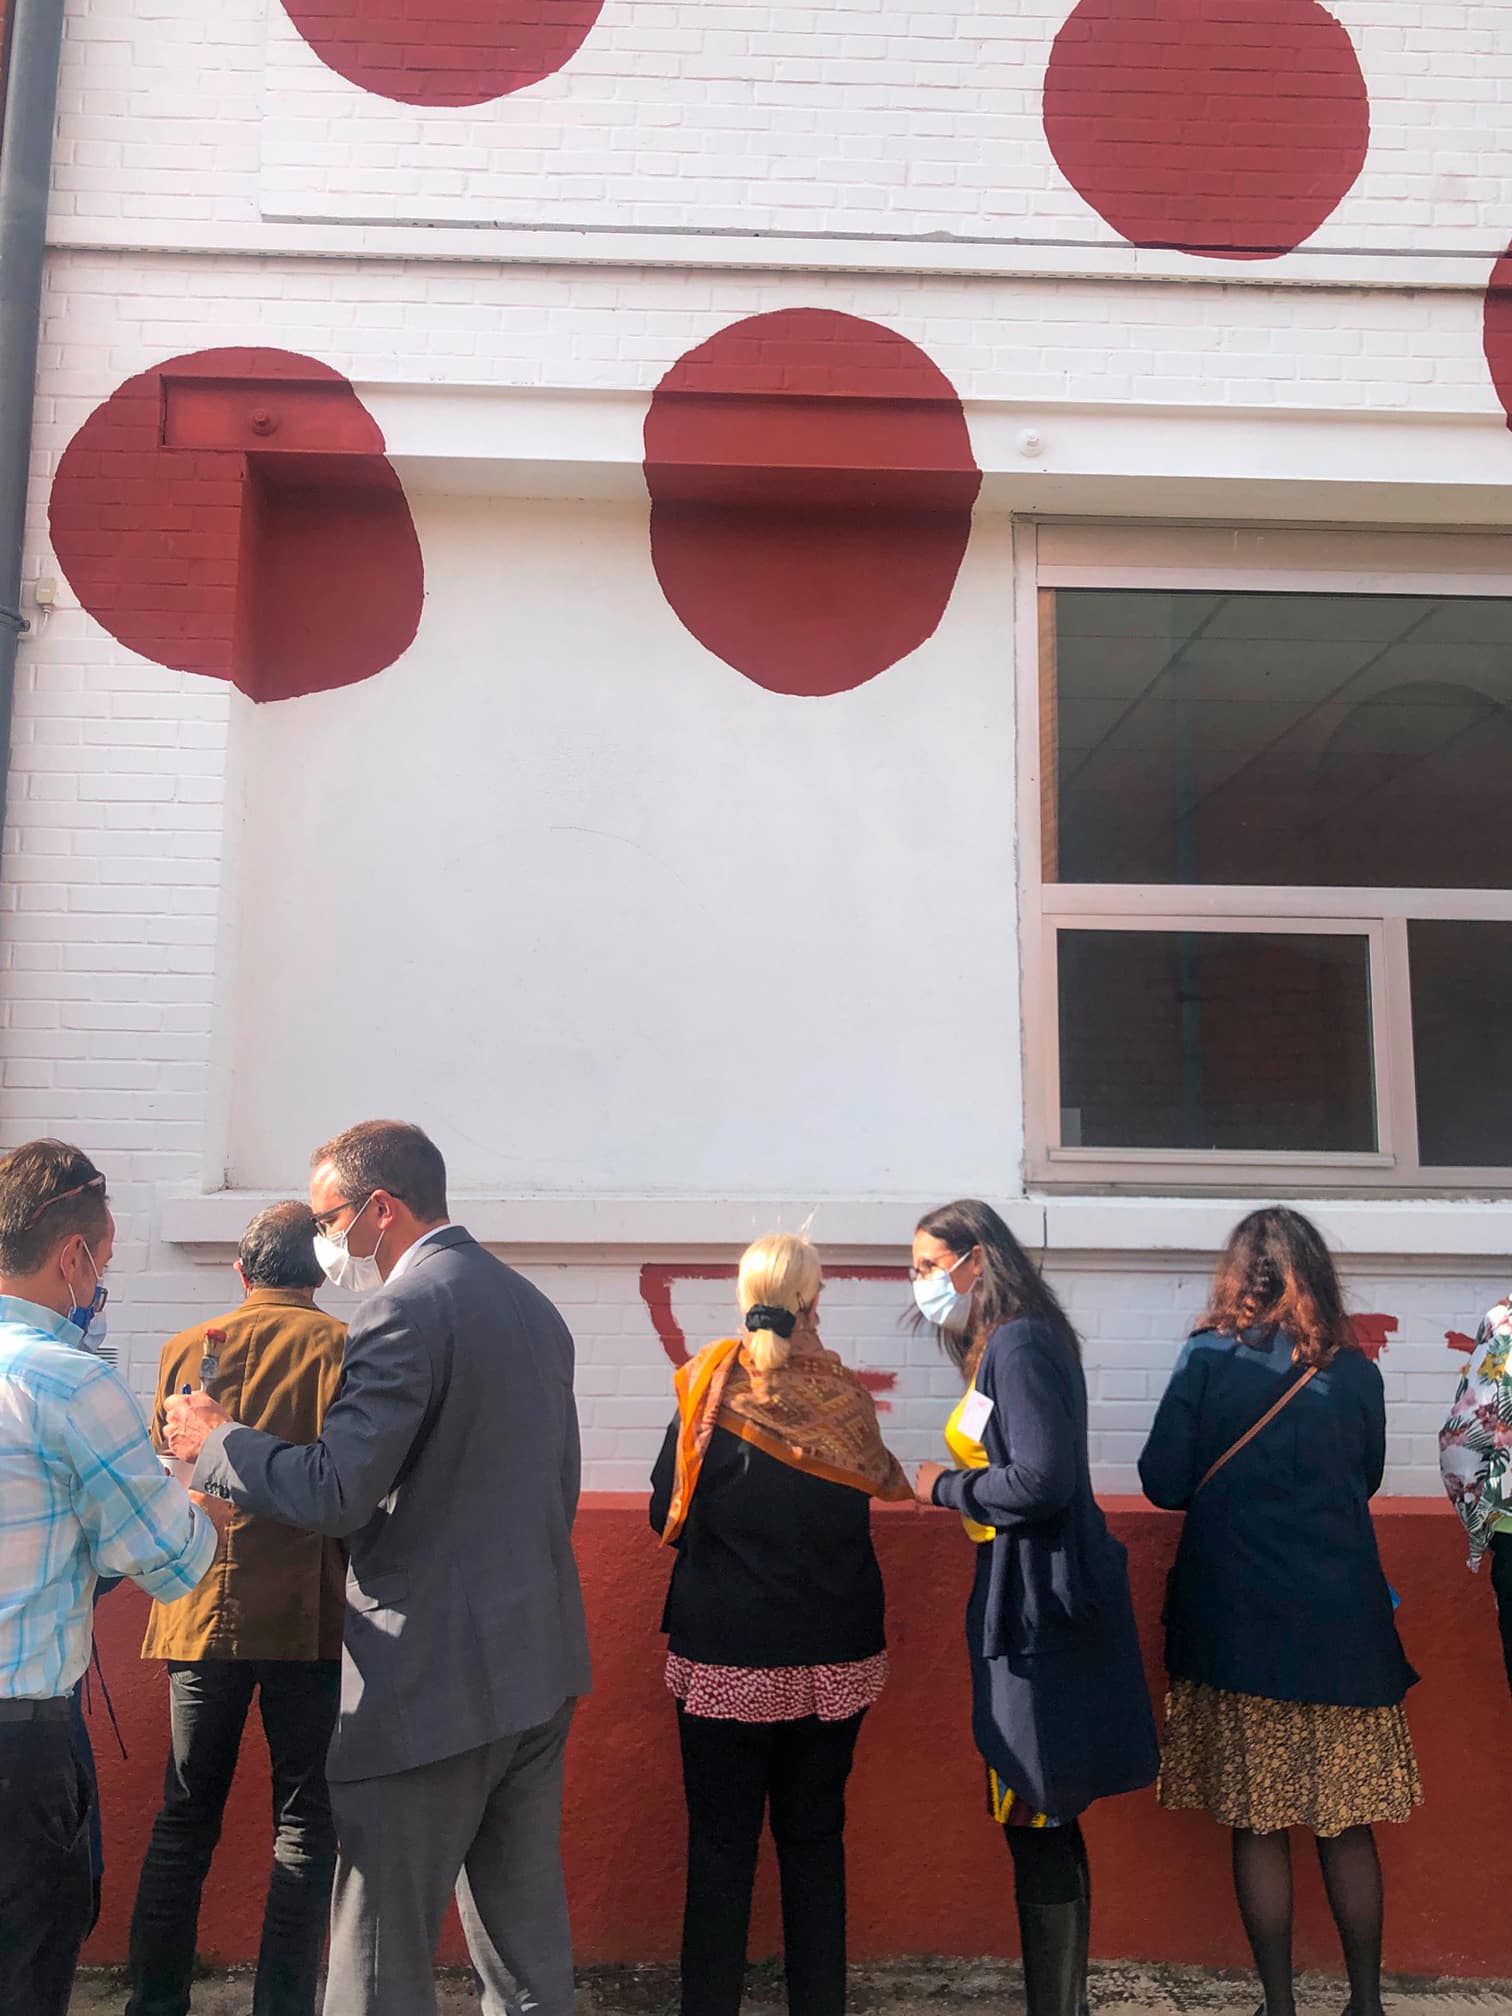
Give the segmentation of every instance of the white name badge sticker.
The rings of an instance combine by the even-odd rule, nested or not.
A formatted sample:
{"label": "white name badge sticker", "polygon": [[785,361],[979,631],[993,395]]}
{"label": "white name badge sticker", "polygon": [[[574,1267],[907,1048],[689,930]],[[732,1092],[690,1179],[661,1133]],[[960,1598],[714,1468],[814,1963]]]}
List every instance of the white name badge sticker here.
{"label": "white name badge sticker", "polygon": [[972,1440],[980,1443],[983,1431],[994,1410],[994,1404],[990,1397],[973,1388],[966,1400],[959,1418],[959,1429]]}

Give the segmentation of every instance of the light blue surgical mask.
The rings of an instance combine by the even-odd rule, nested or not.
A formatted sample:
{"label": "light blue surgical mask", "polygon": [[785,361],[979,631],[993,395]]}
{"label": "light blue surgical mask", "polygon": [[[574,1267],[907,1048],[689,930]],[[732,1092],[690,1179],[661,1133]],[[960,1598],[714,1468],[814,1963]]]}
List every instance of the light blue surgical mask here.
{"label": "light blue surgical mask", "polygon": [[914,1278],[913,1291],[917,1307],[926,1320],[944,1330],[954,1332],[964,1331],[968,1327],[973,1297],[972,1290],[958,1291],[952,1276],[970,1254],[966,1254],[937,1270]]}

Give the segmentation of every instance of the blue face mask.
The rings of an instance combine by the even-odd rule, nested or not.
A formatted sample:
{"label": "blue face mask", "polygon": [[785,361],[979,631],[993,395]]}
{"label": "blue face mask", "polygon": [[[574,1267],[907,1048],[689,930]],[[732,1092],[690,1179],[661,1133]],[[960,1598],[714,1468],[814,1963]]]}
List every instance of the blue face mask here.
{"label": "blue face mask", "polygon": [[90,1333],[93,1325],[91,1343],[96,1347],[105,1340],[106,1328],[104,1313],[108,1293],[87,1244],[84,1249],[96,1277],[96,1286],[88,1304],[73,1303],[68,1312],[68,1320],[83,1332]]}
{"label": "blue face mask", "polygon": [[949,1268],[942,1267],[913,1281],[913,1291],[917,1307],[926,1320],[944,1330],[955,1332],[963,1331],[969,1323],[973,1295],[971,1289],[961,1293],[954,1285],[953,1273],[969,1255],[963,1255]]}

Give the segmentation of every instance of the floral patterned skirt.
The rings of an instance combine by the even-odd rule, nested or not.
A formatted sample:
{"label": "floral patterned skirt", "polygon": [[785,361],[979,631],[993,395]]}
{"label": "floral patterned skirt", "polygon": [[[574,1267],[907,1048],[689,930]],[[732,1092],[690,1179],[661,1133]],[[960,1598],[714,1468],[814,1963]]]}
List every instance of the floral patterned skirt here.
{"label": "floral patterned skirt", "polygon": [[864,1659],[827,1665],[748,1668],[707,1664],[669,1653],[665,1670],[666,1685],[687,1714],[700,1718],[765,1724],[816,1717],[825,1723],[847,1720],[876,1704],[889,1677],[886,1651]]}
{"label": "floral patterned skirt", "polygon": [[1405,1821],[1424,1796],[1403,1706],[1364,1708],[1269,1700],[1177,1679],[1169,1691],[1159,1797],[1162,1807],[1203,1809],[1228,1826],[1266,1833],[1300,1825],[1327,1839],[1356,1826]]}

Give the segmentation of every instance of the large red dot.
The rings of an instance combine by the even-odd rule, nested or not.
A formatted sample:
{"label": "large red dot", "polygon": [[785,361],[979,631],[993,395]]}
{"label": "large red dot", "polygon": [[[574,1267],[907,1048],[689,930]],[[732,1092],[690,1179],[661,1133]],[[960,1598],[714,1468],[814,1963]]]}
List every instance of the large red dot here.
{"label": "large red dot", "polygon": [[1488,285],[1484,304],[1483,337],[1484,350],[1494,387],[1508,418],[1508,426],[1512,429],[1512,248],[1495,265]]}
{"label": "large red dot", "polygon": [[431,108],[473,106],[517,91],[559,71],[575,54],[598,19],[604,0],[283,0],[291,21],[323,63],[359,87],[397,102]]}
{"label": "large red dot", "polygon": [[1317,0],[1081,0],[1054,41],[1044,89],[1044,127],[1051,151],[1069,181],[1104,220],[1133,244],[1236,259],[1276,257],[1294,249],[1320,227],[1351,189],[1364,164],[1369,142],[1369,94],[1348,32]]}
{"label": "large red dot", "polygon": [[385,459],[383,436],[346,379],[318,361],[279,349],[209,350],[172,359],[127,381],[85,420],[61,458],[50,501],[50,530],[58,561],[83,606],[119,643],[169,668],[229,680],[256,701],[277,700],[353,684],[391,665],[415,637],[423,599],[423,564],[415,529],[398,477]]}
{"label": "large red dot", "polygon": [[931,636],[946,609],[965,550],[980,482],[960,401],[946,375],[912,341],[874,322],[828,310],[791,309],[741,320],[681,357],[656,389],[645,423],[645,475],[651,499],[651,551],[658,582],[679,619],[706,648],[760,686],[785,694],[823,696],[859,687]]}

